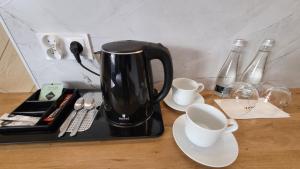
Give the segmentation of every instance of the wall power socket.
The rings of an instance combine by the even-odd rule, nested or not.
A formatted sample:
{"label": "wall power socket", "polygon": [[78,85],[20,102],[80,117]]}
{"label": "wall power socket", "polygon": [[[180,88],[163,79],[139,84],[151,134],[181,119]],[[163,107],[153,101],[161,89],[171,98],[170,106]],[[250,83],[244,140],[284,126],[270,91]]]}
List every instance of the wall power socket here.
{"label": "wall power socket", "polygon": [[71,59],[75,59],[69,48],[72,41],[76,41],[80,43],[83,47],[83,51],[81,54],[82,58],[85,58],[93,61],[94,57],[90,41],[88,34],[74,33],[37,33],[36,35],[43,50],[45,54],[46,59],[51,60]]}

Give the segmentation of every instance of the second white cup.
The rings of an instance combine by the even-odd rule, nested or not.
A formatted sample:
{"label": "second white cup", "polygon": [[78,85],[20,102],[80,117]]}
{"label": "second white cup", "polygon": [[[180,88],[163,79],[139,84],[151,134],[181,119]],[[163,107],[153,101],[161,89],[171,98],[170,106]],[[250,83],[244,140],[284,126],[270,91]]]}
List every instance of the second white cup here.
{"label": "second white cup", "polygon": [[204,90],[204,86],[202,83],[198,83],[195,81],[191,79],[183,78],[177,78],[173,80],[172,87],[172,93],[174,102],[179,105],[185,106],[190,104],[193,103],[193,102],[197,96],[198,93]]}
{"label": "second white cup", "polygon": [[186,120],[185,131],[186,135],[191,142],[198,146],[204,147],[208,147],[213,145],[220,137],[224,133],[230,133],[235,131],[239,128],[237,122],[233,119],[227,119],[221,111],[214,107],[207,104],[193,104],[188,107],[186,111]]}

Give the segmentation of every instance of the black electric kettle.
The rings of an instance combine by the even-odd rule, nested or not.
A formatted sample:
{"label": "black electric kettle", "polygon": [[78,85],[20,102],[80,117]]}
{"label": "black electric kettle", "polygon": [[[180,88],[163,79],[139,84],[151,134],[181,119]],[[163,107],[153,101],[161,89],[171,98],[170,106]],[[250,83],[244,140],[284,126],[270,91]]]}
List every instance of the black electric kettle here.
{"label": "black electric kettle", "polygon": [[[160,44],[139,41],[127,40],[125,41],[118,41],[109,43],[102,45],[101,57],[101,89],[103,94],[104,106],[104,110],[107,117],[114,124],[122,126],[135,126],[147,120],[152,114],[152,105],[163,99],[168,93],[172,84],[173,72],[172,60],[169,52],[167,48]],[[154,59],[157,59],[161,61],[164,69],[164,83],[161,91],[157,92],[156,91],[153,86],[153,82],[152,71],[150,61]]]}

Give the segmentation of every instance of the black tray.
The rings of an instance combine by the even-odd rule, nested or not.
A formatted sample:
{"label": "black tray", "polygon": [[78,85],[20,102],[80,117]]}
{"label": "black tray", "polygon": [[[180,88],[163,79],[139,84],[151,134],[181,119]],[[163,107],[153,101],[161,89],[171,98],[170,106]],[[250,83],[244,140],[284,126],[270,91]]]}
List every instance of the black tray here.
{"label": "black tray", "polygon": [[153,105],[153,112],[152,116],[143,123],[137,126],[133,127],[120,127],[116,126],[109,122],[101,106],[99,111],[90,129],[84,132],[79,132],[76,136],[72,137],[69,136],[69,133],[66,133],[62,138],[58,138],[59,131],[40,132],[18,133],[0,133],[0,143],[4,144],[11,143],[23,143],[60,142],[86,141],[105,140],[127,139],[148,138],[157,137],[163,134],[164,128],[162,116],[160,106],[158,102],[157,104]]}
{"label": "black tray", "polygon": [[[28,115],[37,117],[41,117],[41,118],[37,123],[35,126],[8,126],[0,127],[0,133],[11,133],[39,131],[51,131],[55,130],[59,127],[69,114],[72,110],[75,102],[79,95],[78,91],[74,89],[63,89],[62,95],[55,101],[39,101],[38,98],[40,93],[40,89],[33,94],[12,112],[9,114],[22,115]],[[58,107],[63,100],[66,95],[67,94],[72,94],[72,95],[68,102],[62,106],[56,117],[53,120],[51,124],[48,124],[42,120],[49,115],[58,108]]]}

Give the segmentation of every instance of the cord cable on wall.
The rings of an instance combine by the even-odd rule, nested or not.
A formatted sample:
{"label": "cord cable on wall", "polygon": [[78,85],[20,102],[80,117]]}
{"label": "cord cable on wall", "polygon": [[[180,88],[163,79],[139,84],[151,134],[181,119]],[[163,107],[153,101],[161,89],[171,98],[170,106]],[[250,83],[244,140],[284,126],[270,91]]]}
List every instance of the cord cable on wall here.
{"label": "cord cable on wall", "polygon": [[76,60],[82,67],[90,72],[95,75],[99,76],[101,75],[97,73],[88,68],[84,65],[82,64],[81,60],[80,55],[83,50],[83,46],[78,42],[76,41],[72,41],[74,42],[71,42],[70,46],[70,50],[73,54]]}

